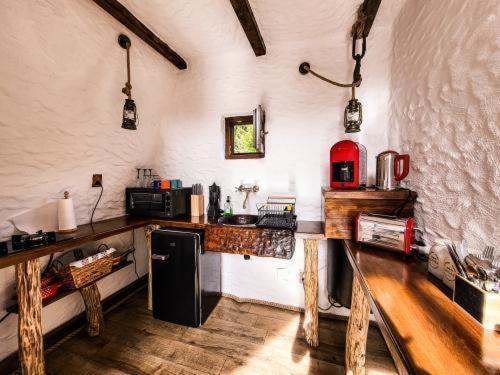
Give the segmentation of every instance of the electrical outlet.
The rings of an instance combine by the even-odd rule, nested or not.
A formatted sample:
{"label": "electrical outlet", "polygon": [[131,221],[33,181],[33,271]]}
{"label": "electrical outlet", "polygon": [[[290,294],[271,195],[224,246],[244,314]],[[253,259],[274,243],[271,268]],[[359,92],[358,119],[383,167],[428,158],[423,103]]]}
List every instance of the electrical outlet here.
{"label": "electrical outlet", "polygon": [[101,187],[102,185],[102,174],[93,174],[92,179],[92,187]]}

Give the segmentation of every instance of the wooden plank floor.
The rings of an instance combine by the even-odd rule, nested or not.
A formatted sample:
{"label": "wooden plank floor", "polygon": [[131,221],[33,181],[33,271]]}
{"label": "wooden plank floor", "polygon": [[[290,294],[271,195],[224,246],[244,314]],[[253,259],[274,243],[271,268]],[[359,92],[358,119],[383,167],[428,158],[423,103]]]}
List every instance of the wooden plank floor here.
{"label": "wooden plank floor", "polygon": [[[238,303],[224,297],[202,328],[195,329],[155,320],[146,308],[146,293],[141,292],[105,316],[107,329],[100,337],[90,338],[83,331],[71,338],[47,355],[47,373],[52,374],[251,374],[343,374],[346,321],[320,318],[320,347],[315,349],[309,348],[305,342],[301,328],[303,314],[256,304]],[[369,333],[367,360],[367,374],[395,374],[396,370],[380,333],[375,327],[371,327]]]}

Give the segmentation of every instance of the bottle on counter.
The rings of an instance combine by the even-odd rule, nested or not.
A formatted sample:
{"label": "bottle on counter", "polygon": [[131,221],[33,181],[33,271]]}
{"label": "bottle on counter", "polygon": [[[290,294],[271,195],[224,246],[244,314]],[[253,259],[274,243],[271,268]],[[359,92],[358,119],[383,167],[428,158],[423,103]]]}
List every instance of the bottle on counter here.
{"label": "bottle on counter", "polygon": [[227,196],[226,203],[225,201],[224,207],[224,211],[223,215],[226,216],[232,216],[233,214],[233,209],[232,204],[230,200],[230,196]]}

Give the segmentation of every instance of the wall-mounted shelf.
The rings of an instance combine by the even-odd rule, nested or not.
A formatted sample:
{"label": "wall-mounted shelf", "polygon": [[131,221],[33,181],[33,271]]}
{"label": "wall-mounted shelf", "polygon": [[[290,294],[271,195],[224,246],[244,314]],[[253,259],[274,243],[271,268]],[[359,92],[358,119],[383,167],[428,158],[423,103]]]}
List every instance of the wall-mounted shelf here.
{"label": "wall-mounted shelf", "polygon": [[[42,306],[43,308],[67,296],[76,292],[80,289],[85,287],[102,279],[124,268],[133,263],[132,261],[127,261],[122,264],[113,268],[110,273],[104,275],[98,278],[92,282],[80,287],[76,289],[67,289],[59,293],[54,297],[47,300],[43,301]],[[11,313],[18,313],[18,305],[17,303],[7,308],[7,311]]]}

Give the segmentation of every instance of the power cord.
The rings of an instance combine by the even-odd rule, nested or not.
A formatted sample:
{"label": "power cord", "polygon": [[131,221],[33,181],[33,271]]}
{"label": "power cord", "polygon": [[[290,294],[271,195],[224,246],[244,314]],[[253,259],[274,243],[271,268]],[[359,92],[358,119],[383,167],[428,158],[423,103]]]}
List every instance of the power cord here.
{"label": "power cord", "polygon": [[12,312],[8,312],[1,318],[0,319],[0,323],[2,323],[11,313]]}
{"label": "power cord", "polygon": [[132,229],[132,255],[134,262],[134,271],[136,275],[137,279],[139,279],[140,278],[137,271],[137,266],[135,254],[136,249],[135,246],[135,231],[136,230]]}
{"label": "power cord", "polygon": [[101,184],[98,185],[101,187],[101,191],[98,199],[92,211],[90,222],[90,225],[93,225],[93,219],[95,211],[100,201],[103,194],[103,185]]}
{"label": "power cord", "polygon": [[328,308],[323,308],[318,305],[318,309],[322,311],[328,311],[331,307],[339,308],[343,307],[340,303],[336,301],[330,296],[328,296],[328,298],[330,305],[329,304]]}
{"label": "power cord", "polygon": [[392,215],[397,216],[399,216],[402,212],[406,206],[406,205],[411,203],[412,204],[414,205],[416,201],[416,197],[412,196],[410,192],[406,200],[398,207],[397,207],[393,210]]}
{"label": "power cord", "polygon": [[[318,303],[318,309],[322,311],[328,311],[331,307],[339,308],[343,307],[340,303],[336,301],[330,296],[328,296],[328,298],[330,305],[326,308],[322,308]],[[305,293],[305,286],[303,282],[302,285]]]}

